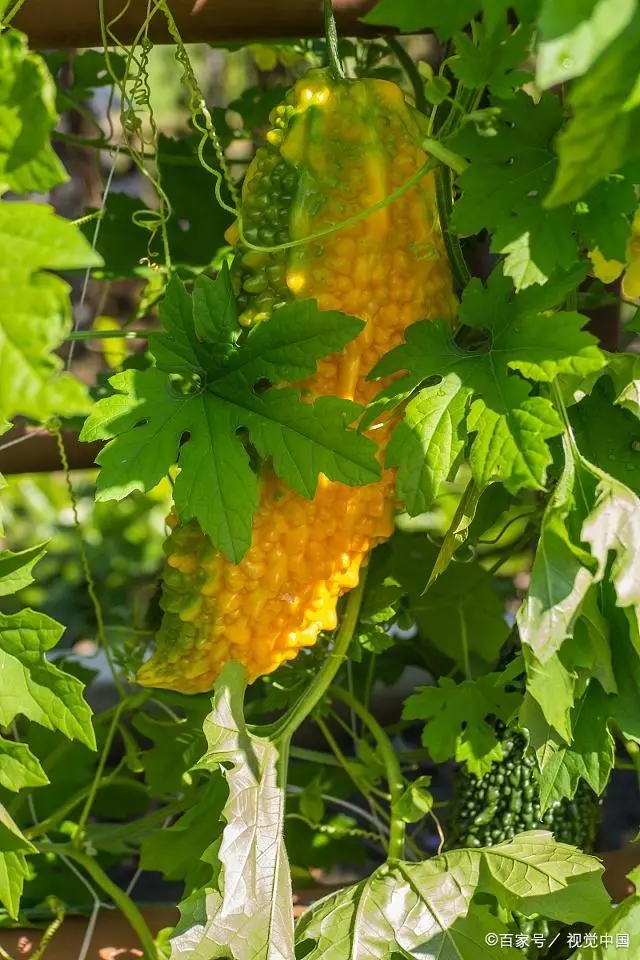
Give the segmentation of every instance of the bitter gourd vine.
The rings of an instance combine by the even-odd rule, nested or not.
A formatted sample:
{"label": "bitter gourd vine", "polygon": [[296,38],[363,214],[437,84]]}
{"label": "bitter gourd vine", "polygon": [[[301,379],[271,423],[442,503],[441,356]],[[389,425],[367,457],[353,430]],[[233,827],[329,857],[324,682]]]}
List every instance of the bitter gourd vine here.
{"label": "bitter gourd vine", "polygon": [[[270,118],[272,125],[248,170],[243,187],[239,224],[228,235],[236,250],[232,272],[244,327],[268,321],[274,310],[292,299],[316,299],[321,310],[341,310],[366,322],[361,334],[341,353],[319,362],[316,374],[299,386],[305,399],[331,394],[366,404],[381,386],[366,379],[369,371],[385,353],[402,341],[407,326],[421,319],[454,316],[456,306],[451,275],[438,220],[433,177],[429,172],[401,196],[360,220],[328,235],[326,231],[386,199],[426,164],[421,118],[394,83],[377,79],[342,80],[315,69],[297,82]],[[394,470],[384,470],[380,481],[358,489],[322,478],[313,501],[291,491],[264,465],[261,469],[261,501],[253,523],[252,544],[236,566],[217,551],[195,521],[183,524],[171,516],[161,603],[164,613],[153,656],[138,672],[139,683],[193,693],[208,690],[229,659],[244,663],[250,681],[267,674],[317,640],[320,631],[335,629],[338,598],[358,583],[360,570],[373,546],[391,535],[395,505]],[[379,421],[369,432],[383,452],[391,424]]]}

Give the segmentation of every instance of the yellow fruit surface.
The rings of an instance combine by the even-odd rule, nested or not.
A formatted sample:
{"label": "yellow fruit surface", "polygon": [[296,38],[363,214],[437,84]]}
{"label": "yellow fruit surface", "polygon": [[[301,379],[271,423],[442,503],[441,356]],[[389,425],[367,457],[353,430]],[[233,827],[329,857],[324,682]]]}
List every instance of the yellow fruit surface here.
{"label": "yellow fruit surface", "polygon": [[[312,71],[292,88],[284,104],[272,112],[273,125],[247,173],[242,194],[242,230],[231,230],[236,252],[233,273],[245,326],[268,321],[275,308],[292,299],[316,299],[322,310],[341,310],[367,322],[361,334],[339,354],[320,361],[315,375],[300,386],[306,399],[333,394],[366,404],[382,386],[366,380],[367,373],[387,351],[402,342],[406,328],[420,319],[454,315],[456,304],[436,212],[434,179],[430,173],[397,199],[353,225],[286,250],[266,252],[249,249],[239,236],[260,247],[305,239],[342,222],[388,197],[426,163],[418,117],[395,84],[376,79],[334,81],[324,71]],[[371,548],[392,534],[395,509],[394,471],[384,470],[380,482],[354,488],[322,477],[313,501],[293,492],[266,467],[261,476],[261,502],[254,519],[251,547],[237,566],[217,551],[195,521],[181,526],[173,515],[167,544],[162,606],[165,612],[153,657],[142,667],[138,678],[141,684],[192,693],[209,690],[227,660],[236,659],[246,666],[250,681],[267,674],[317,640],[320,631],[335,629],[337,599],[356,585]],[[392,425],[379,422],[370,432],[382,453]]]}

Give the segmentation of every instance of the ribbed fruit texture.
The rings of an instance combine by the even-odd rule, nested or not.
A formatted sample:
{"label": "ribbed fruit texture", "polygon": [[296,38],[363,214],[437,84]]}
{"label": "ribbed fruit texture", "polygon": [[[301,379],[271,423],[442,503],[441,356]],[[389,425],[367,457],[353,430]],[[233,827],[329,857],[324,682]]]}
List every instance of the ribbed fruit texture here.
{"label": "ribbed fruit texture", "polygon": [[[233,271],[244,326],[267,321],[276,307],[293,299],[316,299],[321,309],[343,311],[367,321],[364,331],[342,352],[320,362],[315,376],[299,386],[307,399],[326,394],[368,402],[381,387],[365,378],[375,363],[402,340],[407,326],[421,319],[455,314],[451,276],[437,220],[434,184],[430,173],[395,201],[347,228],[283,251],[257,252],[242,243],[270,246],[315,235],[373,206],[405,183],[428,160],[422,148],[419,118],[395,84],[375,79],[334,81],[323,71],[312,71],[296,84],[271,116],[272,127],[248,170],[242,194],[242,236],[232,227],[236,255]],[[226,661],[233,659],[245,663],[250,680],[270,672],[316,641],[320,631],[335,629],[337,598],[358,583],[360,570],[372,547],[391,535],[395,508],[394,472],[386,469],[380,481],[357,489],[321,477],[315,499],[309,500],[290,490],[266,467],[262,475],[261,503],[254,519],[251,547],[236,566],[219,553],[194,521],[182,526],[171,518],[162,604],[165,613],[153,657],[140,669],[140,683],[192,693],[209,690]],[[378,423],[371,432],[382,453],[391,425]]]}

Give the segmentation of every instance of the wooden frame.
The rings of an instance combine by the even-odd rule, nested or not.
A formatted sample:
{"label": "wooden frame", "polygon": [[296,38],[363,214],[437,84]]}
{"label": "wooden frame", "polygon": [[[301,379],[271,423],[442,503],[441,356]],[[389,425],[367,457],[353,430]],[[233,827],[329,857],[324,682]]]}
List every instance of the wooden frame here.
{"label": "wooden frame", "polygon": [[[323,0],[182,0],[168,0],[184,42],[211,42],[322,36],[323,32]],[[97,47],[102,45],[98,11],[98,0],[27,0],[13,21],[13,25],[26,33],[33,48]],[[149,0],[104,0],[107,21],[120,16],[113,28],[119,40],[125,43],[132,41],[146,16]],[[366,35],[372,33],[360,20],[375,4],[375,0],[333,0],[338,28],[346,36]],[[152,20],[149,35],[154,42],[170,42],[163,16],[159,13]]]}
{"label": "wooden frame", "polygon": [[[42,428],[32,427],[15,427],[0,437],[0,474],[11,475],[29,473],[49,473],[63,470],[55,437]],[[62,437],[71,470],[96,469],[95,458],[104,445],[104,442],[81,443],[75,431],[63,430]]]}

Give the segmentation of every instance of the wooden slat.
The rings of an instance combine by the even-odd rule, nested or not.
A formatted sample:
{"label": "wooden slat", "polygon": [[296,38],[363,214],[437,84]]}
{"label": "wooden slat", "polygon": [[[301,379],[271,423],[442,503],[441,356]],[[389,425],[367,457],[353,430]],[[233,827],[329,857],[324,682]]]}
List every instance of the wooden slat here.
{"label": "wooden slat", "polygon": [[[322,0],[168,0],[183,39],[187,42],[212,42],[321,36],[323,32]],[[13,21],[13,25],[28,34],[32,48],[94,47],[102,45],[98,14],[98,0],[28,0]],[[107,22],[124,12],[113,28],[119,40],[126,43],[131,42],[146,17],[147,0],[131,0],[127,9],[126,0],[105,0]],[[376,0],[333,0],[339,31],[346,36],[368,35],[372,32],[359,19],[374,6]],[[163,14],[159,11],[153,18],[149,35],[154,42],[169,42]]]}
{"label": "wooden slat", "polygon": [[[31,473],[52,473],[62,469],[59,453],[55,439],[52,435],[29,428],[15,428],[0,437],[0,474],[11,475]],[[95,469],[95,457],[105,444],[101,442],[83,443],[79,441],[77,433],[67,430],[63,432],[63,441],[71,470]],[[14,440],[21,440],[26,437],[23,442],[13,444]],[[1,449],[7,443],[13,443],[5,449]]]}

